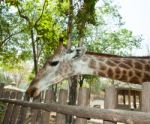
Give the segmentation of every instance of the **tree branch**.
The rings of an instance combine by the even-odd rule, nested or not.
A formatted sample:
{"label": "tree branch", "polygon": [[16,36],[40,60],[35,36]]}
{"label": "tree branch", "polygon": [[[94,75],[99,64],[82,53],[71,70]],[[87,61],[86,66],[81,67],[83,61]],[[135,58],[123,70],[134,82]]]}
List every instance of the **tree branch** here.
{"label": "tree branch", "polygon": [[72,31],[73,23],[72,25],[73,17],[73,1],[71,0],[69,0],[69,13],[68,18],[67,31],[67,41],[68,39],[67,44],[67,49],[70,49],[72,44]]}
{"label": "tree branch", "polygon": [[36,26],[42,17],[43,15],[46,3],[47,0],[45,0],[43,6],[41,14],[37,20],[36,21],[34,26]]}
{"label": "tree branch", "polygon": [[3,40],[2,41],[0,44],[0,49],[3,45],[4,44],[7,42],[8,38],[9,39],[15,35],[16,35],[22,32],[23,30],[20,31],[15,33],[13,33],[11,34]]}
{"label": "tree branch", "polygon": [[28,16],[22,14],[22,13],[18,5],[17,6],[17,7],[20,17],[24,18],[29,24],[30,22],[30,18],[29,20]]}

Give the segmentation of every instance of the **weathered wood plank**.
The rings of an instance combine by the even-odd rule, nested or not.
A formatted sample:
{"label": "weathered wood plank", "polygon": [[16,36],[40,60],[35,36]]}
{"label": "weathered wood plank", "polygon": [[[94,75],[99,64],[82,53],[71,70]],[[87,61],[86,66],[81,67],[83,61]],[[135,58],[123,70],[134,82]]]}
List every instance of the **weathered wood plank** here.
{"label": "weathered wood plank", "polygon": [[[106,109],[116,109],[117,103],[117,91],[115,87],[113,86],[106,88],[105,93],[104,107]],[[104,120],[104,124],[117,124],[117,122],[110,122],[106,120],[105,122]]]}
{"label": "weathered wood plank", "polygon": [[[79,88],[78,102],[79,107],[80,106],[84,106],[82,107],[86,106],[89,106],[90,100],[90,92],[88,88]],[[83,118],[78,118],[80,117],[76,118],[75,124],[87,124],[87,119]]]}
{"label": "weathered wood plank", "polygon": [[[3,94],[2,97],[6,99],[9,99],[10,95],[11,92],[9,91],[3,90]],[[1,123],[4,123],[5,119],[5,116],[7,112],[8,104],[7,102],[5,105],[4,103],[5,108],[4,109],[4,115],[2,121],[1,119]]]}
{"label": "weathered wood plank", "polygon": [[[4,90],[4,84],[2,83],[0,83],[0,98],[3,98]],[[2,123],[4,117],[1,116],[0,119],[0,124]],[[2,108],[3,110],[4,108],[3,104],[4,106],[4,104],[0,103]],[[1,111],[2,111],[2,110],[1,109]]]}
{"label": "weathered wood plank", "polygon": [[[37,119],[38,115],[38,113],[39,115],[41,111],[36,109],[31,109],[31,124],[37,124],[38,120],[38,117]],[[39,97],[35,99],[34,98],[33,102],[39,102],[40,104],[40,97]]]}
{"label": "weathered wood plank", "polygon": [[[65,90],[61,89],[59,93],[59,98],[58,102],[61,104],[66,104],[67,102],[67,94],[68,94],[67,90]],[[56,115],[56,124],[66,124],[66,115],[58,113]]]}
{"label": "weathered wood plank", "polygon": [[[17,122],[17,124],[24,124],[25,120],[26,120],[26,116],[28,111],[28,107],[27,109],[28,106],[21,106],[19,116]],[[26,96],[24,96],[23,101],[20,102],[22,102],[26,101],[27,103],[29,100],[30,99]],[[19,104],[18,103],[18,105],[19,105]]]}
{"label": "weathered wood plank", "polygon": [[[14,108],[13,109],[11,118],[9,123],[12,124],[16,124],[17,123],[18,115],[19,117],[20,106],[14,104]],[[21,99],[23,95],[23,93],[21,92],[17,92],[16,100],[17,98],[17,100],[21,100]]]}
{"label": "weathered wood plank", "polygon": [[[11,115],[12,115],[12,112],[14,105],[10,103],[9,102],[5,113],[5,114],[3,122],[3,124],[9,124]],[[12,91],[10,97],[10,99],[14,99],[16,96],[16,92],[14,91]]]}
{"label": "weathered wood plank", "polygon": [[3,94],[4,84],[2,83],[0,83],[0,98],[2,98]]}
{"label": "weathered wood plank", "polygon": [[[43,109],[42,114],[41,124],[49,124],[50,116],[50,112],[44,111]],[[46,91],[45,99],[45,103],[49,104],[50,103],[52,102],[53,96],[53,91],[49,89],[49,90]]]}
{"label": "weathered wood plank", "polygon": [[144,84],[143,82],[142,96],[142,105],[141,108],[142,106],[142,111],[145,112],[150,112],[150,82],[145,82]]}

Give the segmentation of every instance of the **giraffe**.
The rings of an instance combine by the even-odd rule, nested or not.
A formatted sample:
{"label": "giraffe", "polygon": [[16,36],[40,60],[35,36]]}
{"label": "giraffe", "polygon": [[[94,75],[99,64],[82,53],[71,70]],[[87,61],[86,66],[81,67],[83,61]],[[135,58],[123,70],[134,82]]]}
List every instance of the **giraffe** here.
{"label": "giraffe", "polygon": [[30,97],[35,97],[39,95],[41,91],[45,89],[50,85],[55,84],[69,77],[82,74],[83,75],[95,75],[104,77],[125,82],[135,83],[136,84],[140,84],[144,82],[150,81],[150,56],[140,57],[126,57],[114,55],[106,54],[99,54],[91,52],[86,52],[86,50],[84,47],[73,49],[75,50],[70,50],[66,51],[66,50],[62,49],[63,47],[60,47],[62,50],[59,50],[59,52],[47,60],[45,64],[32,81],[30,85],[26,91],[26,94],[30,95]]}

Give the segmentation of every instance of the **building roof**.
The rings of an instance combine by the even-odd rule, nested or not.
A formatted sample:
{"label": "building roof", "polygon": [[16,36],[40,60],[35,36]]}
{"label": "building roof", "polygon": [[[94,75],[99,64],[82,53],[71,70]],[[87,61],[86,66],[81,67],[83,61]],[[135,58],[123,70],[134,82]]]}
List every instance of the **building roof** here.
{"label": "building roof", "polygon": [[142,90],[142,85],[136,84],[122,83],[118,83],[120,84],[115,85],[116,88],[120,90],[123,89],[121,90],[128,89],[140,91]]}
{"label": "building roof", "polygon": [[25,92],[25,90],[23,89],[21,89],[15,86],[11,85],[7,85],[3,87],[5,88],[3,89],[7,89],[16,91]]}

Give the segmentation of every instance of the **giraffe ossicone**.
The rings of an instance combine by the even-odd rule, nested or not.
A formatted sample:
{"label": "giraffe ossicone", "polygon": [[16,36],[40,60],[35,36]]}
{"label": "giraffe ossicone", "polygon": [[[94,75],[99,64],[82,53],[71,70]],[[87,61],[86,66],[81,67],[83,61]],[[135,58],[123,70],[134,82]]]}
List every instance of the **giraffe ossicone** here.
{"label": "giraffe ossicone", "polygon": [[59,52],[49,59],[48,59],[43,67],[38,73],[31,83],[29,87],[26,92],[28,94],[32,97],[36,97],[41,91],[45,89],[50,85],[57,83],[67,78],[75,75],[82,74],[95,75],[122,81],[127,82],[136,83],[140,83],[148,81],[150,81],[150,56],[144,57],[125,57],[106,54],[98,54],[90,52],[86,52],[86,48],[82,47],[67,51],[64,49],[60,50]]}

